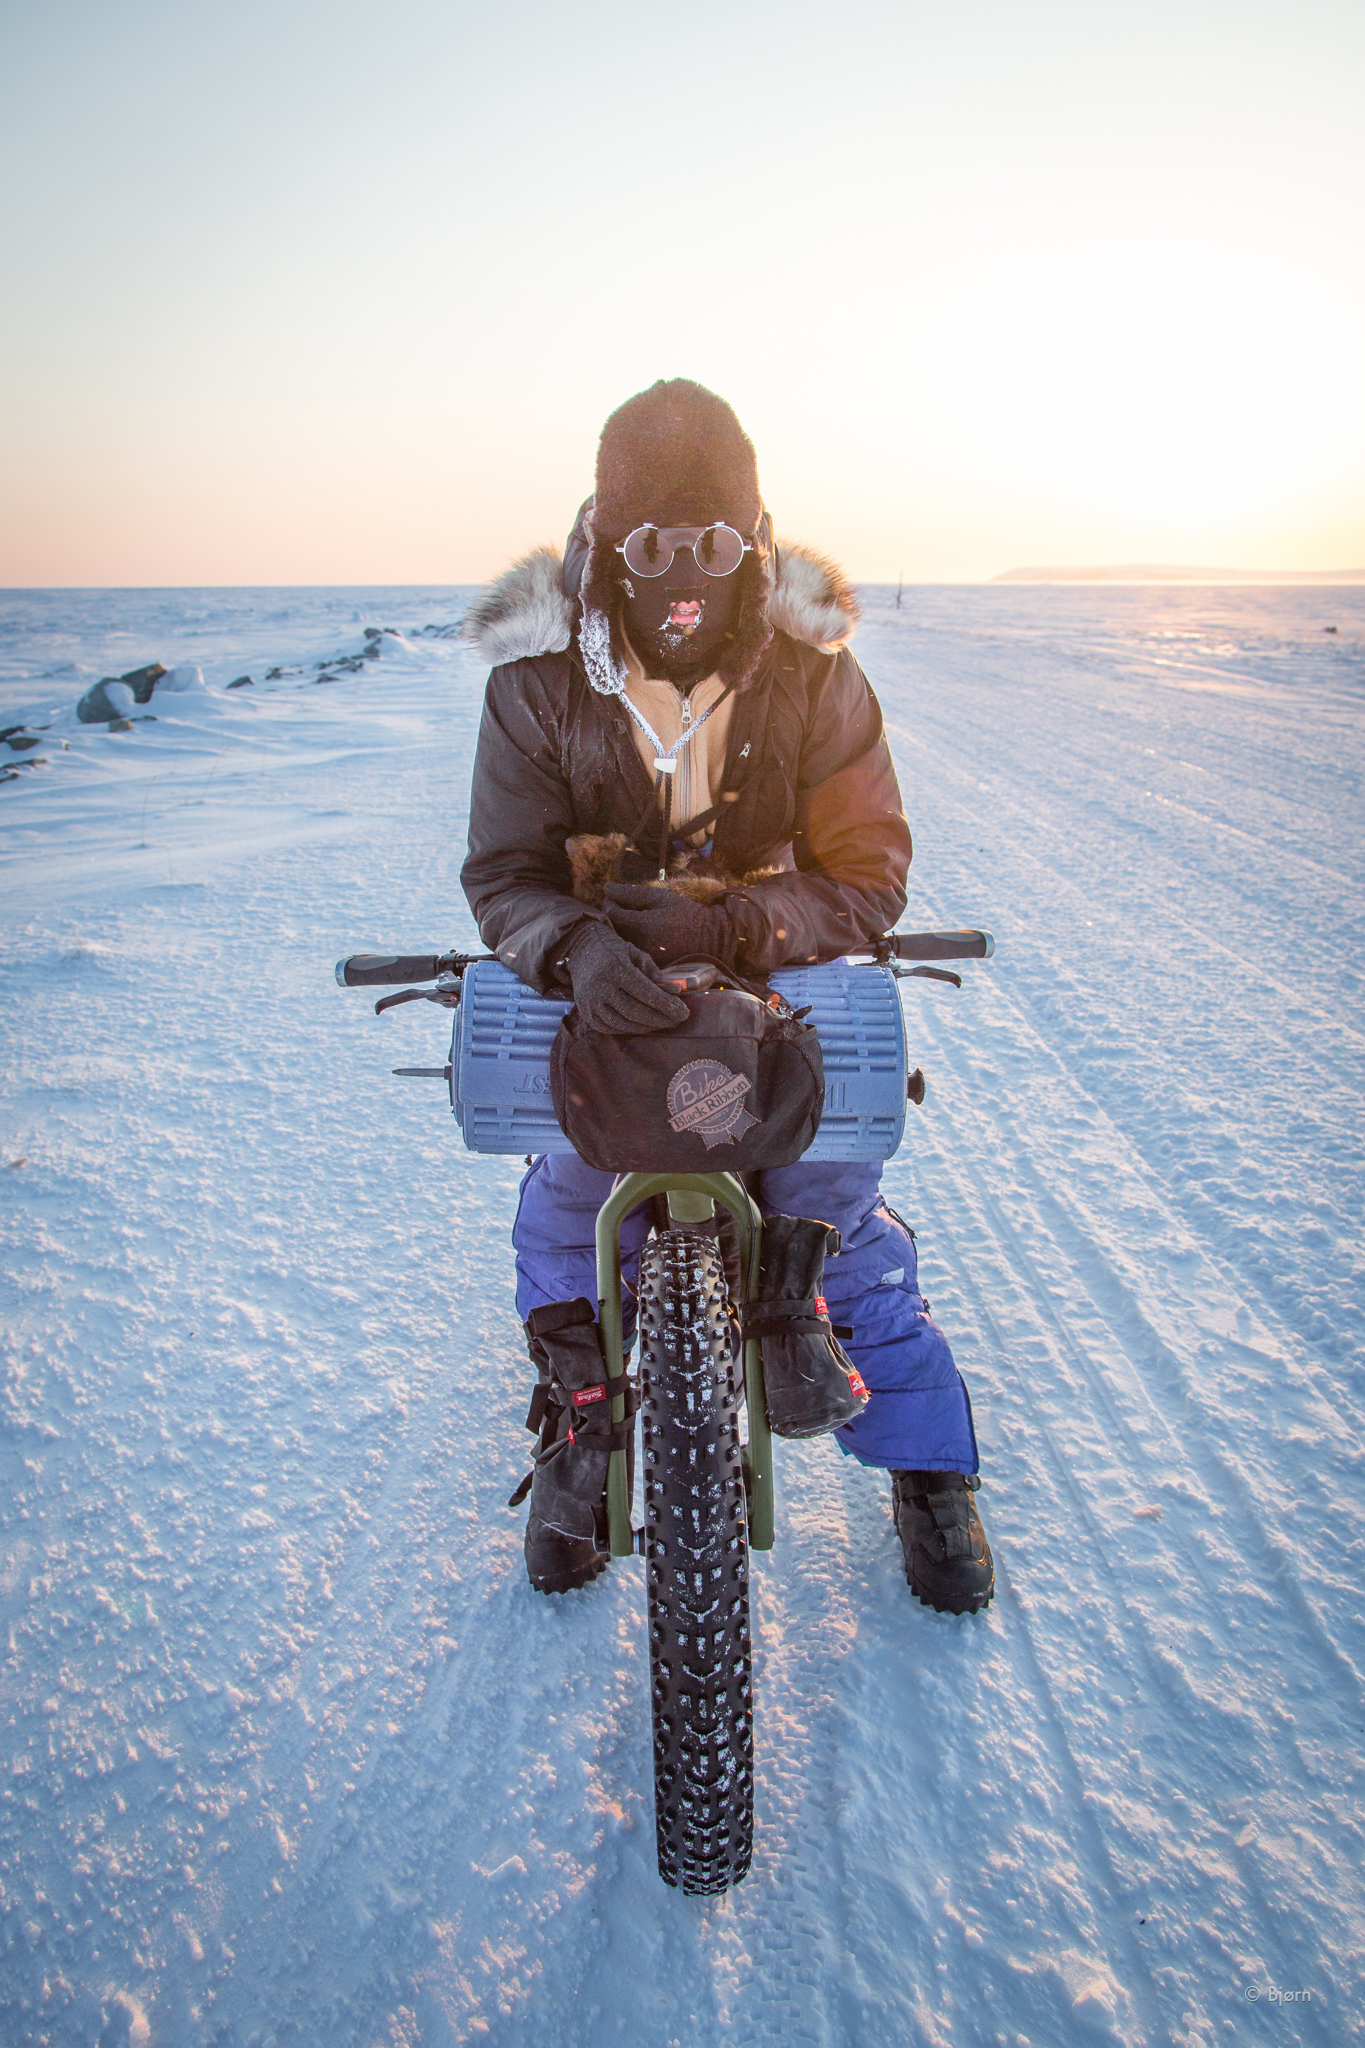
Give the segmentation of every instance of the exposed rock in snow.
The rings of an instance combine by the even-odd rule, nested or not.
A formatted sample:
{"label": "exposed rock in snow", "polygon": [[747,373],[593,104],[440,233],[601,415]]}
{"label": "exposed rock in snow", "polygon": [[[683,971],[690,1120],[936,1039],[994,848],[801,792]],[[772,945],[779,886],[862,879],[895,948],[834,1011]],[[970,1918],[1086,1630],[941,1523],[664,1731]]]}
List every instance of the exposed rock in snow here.
{"label": "exposed rock in snow", "polygon": [[152,663],[118,677],[105,677],[82,696],[76,707],[77,717],[82,723],[93,724],[126,717],[133,706],[149,702],[157,685],[168,679],[168,672],[160,663]]}

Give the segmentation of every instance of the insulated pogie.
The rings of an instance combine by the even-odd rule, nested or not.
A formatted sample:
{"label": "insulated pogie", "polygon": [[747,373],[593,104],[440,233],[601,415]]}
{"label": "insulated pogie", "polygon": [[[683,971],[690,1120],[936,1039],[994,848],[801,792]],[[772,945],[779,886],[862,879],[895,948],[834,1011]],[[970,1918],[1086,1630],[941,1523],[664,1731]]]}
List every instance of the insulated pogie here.
{"label": "insulated pogie", "polygon": [[823,1293],[825,1253],[838,1254],[842,1243],[839,1230],[822,1222],[778,1213],[764,1221],[759,1298],[744,1310],[744,1336],[761,1338],[768,1419],[775,1435],[800,1438],[827,1433],[853,1420],[867,1404],[868,1394],[860,1375],[838,1341]]}
{"label": "insulated pogie", "polygon": [[595,1309],[585,1297],[535,1308],[525,1322],[528,1344],[540,1376],[526,1424],[540,1435],[531,1485],[531,1512],[550,1528],[574,1539],[587,1540],[597,1535],[610,1451],[619,1441],[611,1420],[611,1388],[605,1367]]}

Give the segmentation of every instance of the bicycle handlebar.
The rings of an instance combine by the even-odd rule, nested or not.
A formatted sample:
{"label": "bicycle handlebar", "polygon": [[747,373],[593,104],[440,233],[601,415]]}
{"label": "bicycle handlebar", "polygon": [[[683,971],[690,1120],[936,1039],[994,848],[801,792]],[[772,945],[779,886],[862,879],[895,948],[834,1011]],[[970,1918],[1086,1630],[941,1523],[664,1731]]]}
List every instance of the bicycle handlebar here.
{"label": "bicycle handlebar", "polygon": [[[336,983],[343,988],[373,988],[432,981],[444,973],[460,974],[472,961],[495,956],[450,954],[444,955],[353,955],[336,963]],[[965,928],[948,931],[921,933],[895,933],[865,948],[854,948],[852,957],[863,955],[873,958],[927,961],[992,957],[995,949],[993,936],[985,930]]]}
{"label": "bicycle handlebar", "polygon": [[995,948],[993,936],[987,931],[971,928],[923,933],[892,933],[887,943],[893,956],[900,959],[925,961],[953,959],[988,958],[993,956]]}
{"label": "bicycle handlebar", "polygon": [[339,961],[335,970],[337,984],[344,988],[363,988],[393,986],[413,982],[432,981],[445,972],[461,973],[472,960],[493,956],[452,954],[446,955],[395,956],[359,954]]}

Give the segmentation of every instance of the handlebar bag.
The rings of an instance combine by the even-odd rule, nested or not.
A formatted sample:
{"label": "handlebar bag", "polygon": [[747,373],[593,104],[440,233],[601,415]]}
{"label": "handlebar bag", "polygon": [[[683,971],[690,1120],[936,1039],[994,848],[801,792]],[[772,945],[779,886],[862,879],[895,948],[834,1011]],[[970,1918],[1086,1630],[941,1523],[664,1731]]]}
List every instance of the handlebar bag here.
{"label": "handlebar bag", "polygon": [[586,1027],[575,1006],[562,1020],[552,1047],[550,1073],[553,1108],[563,1133],[587,1164],[609,1172],[750,1171],[790,1165],[808,1149],[818,1129],[824,1105],[824,1073],[818,1034],[779,996],[730,987],[683,992],[689,1015],[685,1023],[657,1033],[618,1037]]}

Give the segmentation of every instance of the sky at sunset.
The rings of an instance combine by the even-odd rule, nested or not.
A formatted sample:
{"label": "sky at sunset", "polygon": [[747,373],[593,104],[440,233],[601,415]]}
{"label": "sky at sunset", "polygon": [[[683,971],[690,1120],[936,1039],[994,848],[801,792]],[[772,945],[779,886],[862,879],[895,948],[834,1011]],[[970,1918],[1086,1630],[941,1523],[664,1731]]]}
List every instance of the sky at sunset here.
{"label": "sky at sunset", "polygon": [[608,410],[657,376],[692,375],[728,397],[754,440],[775,526],[830,550],[863,580],[982,578],[1028,563],[1199,563],[1288,571],[1365,566],[1364,5],[1350,0],[853,0],[836,6],[538,0],[233,0],[0,0],[0,585],[464,582],[495,572],[531,543],[561,539],[591,482],[596,435]]}

